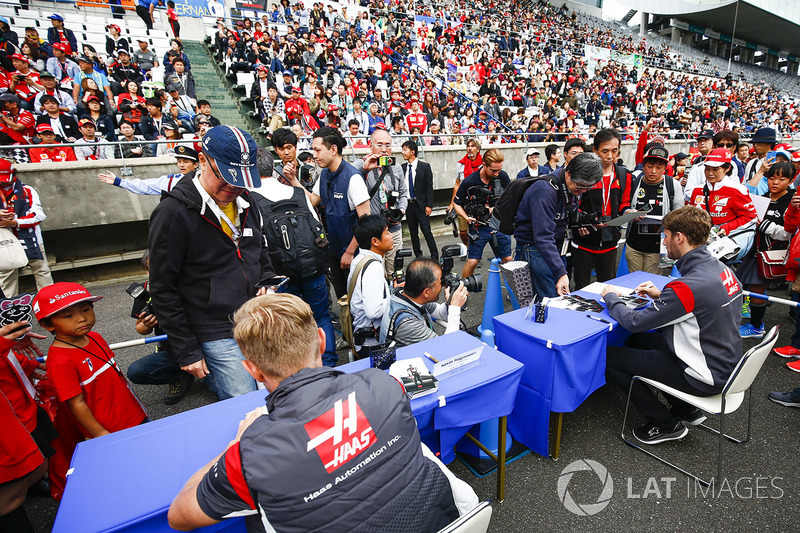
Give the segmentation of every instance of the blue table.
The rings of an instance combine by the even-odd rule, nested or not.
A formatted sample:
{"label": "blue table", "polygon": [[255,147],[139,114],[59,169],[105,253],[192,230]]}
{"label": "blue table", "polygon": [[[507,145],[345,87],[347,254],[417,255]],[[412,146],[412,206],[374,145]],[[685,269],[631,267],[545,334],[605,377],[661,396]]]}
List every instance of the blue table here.
{"label": "blue table", "polygon": [[[525,368],[519,387],[514,411],[508,418],[509,430],[514,438],[541,455],[548,456],[550,443],[549,429],[551,412],[559,413],[558,430],[554,456],[558,457],[561,422],[561,415],[566,412],[572,412],[592,393],[605,383],[605,358],[607,345],[620,345],[629,336],[609,314],[605,308],[601,313],[585,313],[561,309],[549,309],[547,322],[543,325],[524,318],[525,308],[494,317],[495,339],[499,350],[524,364]],[[607,282],[614,285],[632,289],[642,282],[650,280],[661,289],[671,278],[639,272],[634,272]],[[576,294],[602,301],[599,295],[577,290]],[[605,323],[587,317],[588,314],[603,318]]]}
{"label": "blue table", "polygon": [[[170,503],[190,476],[222,451],[236,434],[238,423],[248,411],[263,405],[266,391],[258,391],[223,401],[79,444],[72,459],[72,468],[54,526],[53,532],[72,533],[78,531],[118,531],[171,532],[166,517]],[[433,394],[412,400],[411,407],[424,440],[434,452],[440,452],[443,462],[453,461],[455,444],[473,425],[495,418],[504,417],[512,412],[524,365],[487,346],[481,356],[481,364],[440,380],[439,390]],[[440,360],[482,345],[481,341],[462,332],[457,332],[398,350],[398,359],[422,356],[427,351]],[[244,519],[236,518],[208,527],[202,531],[244,531]],[[352,373],[367,367],[369,362],[360,361],[339,368]]]}

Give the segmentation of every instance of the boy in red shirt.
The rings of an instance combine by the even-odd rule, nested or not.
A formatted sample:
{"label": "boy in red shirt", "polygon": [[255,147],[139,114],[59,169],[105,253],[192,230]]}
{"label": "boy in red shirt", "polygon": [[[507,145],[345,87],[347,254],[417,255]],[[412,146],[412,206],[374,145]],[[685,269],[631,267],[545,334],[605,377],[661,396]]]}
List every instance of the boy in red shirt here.
{"label": "boy in red shirt", "polygon": [[147,420],[147,415],[138,399],[131,390],[108,345],[101,335],[91,331],[95,323],[93,303],[103,297],[92,296],[81,284],[61,282],[46,287],[39,291],[34,301],[34,313],[41,326],[54,334],[55,338],[48,351],[47,373],[59,401],[65,403],[80,425],[84,438],[93,438],[138,425]]}
{"label": "boy in red shirt", "polygon": [[[49,148],[37,147],[29,149],[31,163],[48,162],[77,161],[76,157],[72,148],[67,146]],[[57,143],[54,131],[52,127],[49,123],[42,123],[36,126],[36,132],[44,145],[55,144]]]}

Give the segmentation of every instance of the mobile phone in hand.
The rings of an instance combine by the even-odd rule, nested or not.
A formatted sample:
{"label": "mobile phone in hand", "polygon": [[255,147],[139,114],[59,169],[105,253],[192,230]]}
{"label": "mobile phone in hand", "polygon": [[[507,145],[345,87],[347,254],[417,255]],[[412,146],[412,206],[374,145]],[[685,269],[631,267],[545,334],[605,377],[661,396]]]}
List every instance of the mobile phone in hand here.
{"label": "mobile phone in hand", "polygon": [[289,282],[289,278],[285,276],[276,276],[276,277],[265,279],[258,283],[255,287],[257,290],[263,288],[272,289],[270,290],[276,291],[282,287]]}

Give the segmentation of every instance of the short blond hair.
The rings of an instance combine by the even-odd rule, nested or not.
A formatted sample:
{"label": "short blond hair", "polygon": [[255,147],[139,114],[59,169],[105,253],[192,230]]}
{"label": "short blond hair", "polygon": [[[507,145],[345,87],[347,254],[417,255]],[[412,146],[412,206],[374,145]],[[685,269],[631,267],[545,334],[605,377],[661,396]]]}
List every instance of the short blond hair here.
{"label": "short blond hair", "polygon": [[488,165],[493,163],[504,162],[504,155],[499,149],[495,148],[491,148],[485,152],[482,159],[484,164]]}
{"label": "short blond hair", "polygon": [[233,335],[245,358],[269,376],[282,380],[309,366],[313,366],[319,355],[318,329],[310,306],[297,296],[281,293],[258,296],[248,301],[239,308],[234,315],[234,328]]}

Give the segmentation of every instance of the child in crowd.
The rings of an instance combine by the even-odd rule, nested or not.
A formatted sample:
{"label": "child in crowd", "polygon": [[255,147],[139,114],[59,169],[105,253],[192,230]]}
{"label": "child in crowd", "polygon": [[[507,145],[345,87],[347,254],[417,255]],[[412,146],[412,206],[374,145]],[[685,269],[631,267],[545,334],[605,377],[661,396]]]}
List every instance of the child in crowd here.
{"label": "child in crowd", "polygon": [[180,25],[178,21],[178,17],[175,8],[175,2],[171,0],[167,1],[167,15],[170,26],[173,32],[175,38],[180,38]]}
{"label": "child in crowd", "polygon": [[199,100],[197,103],[197,108],[198,114],[195,116],[194,121],[195,129],[198,129],[198,123],[202,118],[206,118],[209,122],[212,128],[213,127],[220,125],[220,121],[215,117],[211,115],[211,107],[210,103],[206,100]]}
{"label": "child in crowd", "polygon": [[34,300],[34,313],[41,326],[54,334],[54,340],[48,351],[47,373],[59,401],[65,403],[80,425],[80,431],[86,439],[99,437],[117,431],[138,425],[148,420],[147,415],[138,399],[128,385],[124,375],[115,361],[113,353],[101,335],[92,331],[95,323],[93,304],[103,297],[92,296],[81,284],[60,282],[41,289]]}

